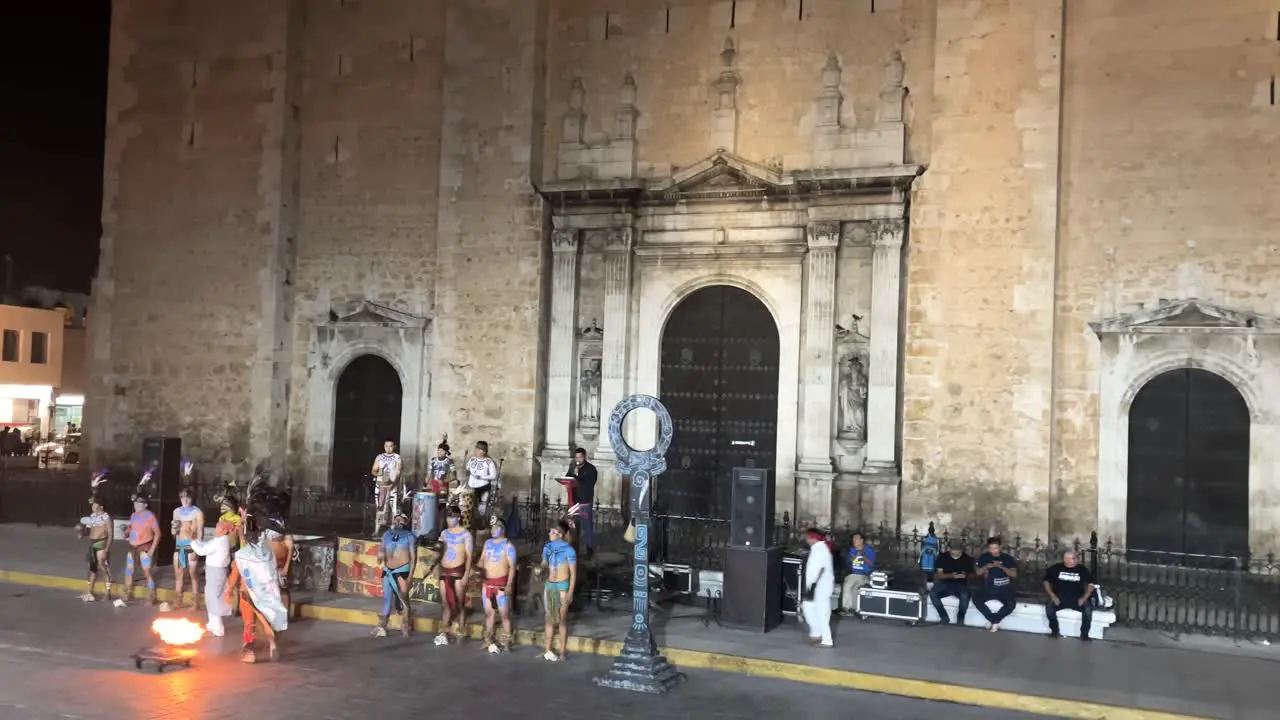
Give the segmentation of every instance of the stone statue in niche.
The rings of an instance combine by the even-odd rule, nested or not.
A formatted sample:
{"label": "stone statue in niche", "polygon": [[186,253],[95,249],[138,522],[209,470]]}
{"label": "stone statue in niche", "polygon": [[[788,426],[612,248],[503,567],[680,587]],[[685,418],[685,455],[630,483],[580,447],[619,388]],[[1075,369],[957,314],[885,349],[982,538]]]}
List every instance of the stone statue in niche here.
{"label": "stone statue in niche", "polygon": [[867,375],[864,361],[859,354],[854,353],[842,358],[839,364],[839,419],[838,436],[859,440],[865,440],[866,432]]}
{"label": "stone statue in niche", "polygon": [[585,358],[580,380],[580,397],[579,424],[599,426],[601,406],[601,358]]}

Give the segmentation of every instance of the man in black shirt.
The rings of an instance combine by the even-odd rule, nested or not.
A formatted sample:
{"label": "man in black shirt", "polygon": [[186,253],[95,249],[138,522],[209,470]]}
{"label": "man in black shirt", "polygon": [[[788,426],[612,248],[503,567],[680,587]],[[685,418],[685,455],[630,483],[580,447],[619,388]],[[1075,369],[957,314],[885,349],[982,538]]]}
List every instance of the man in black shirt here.
{"label": "man in black shirt", "polygon": [[1060,637],[1060,630],[1057,614],[1059,610],[1070,609],[1081,612],[1081,640],[1089,641],[1092,611],[1091,595],[1094,589],[1093,579],[1088,569],[1078,563],[1078,555],[1074,552],[1066,552],[1063,557],[1063,562],[1054,565],[1046,570],[1043,580],[1043,584],[1049,598],[1045,608],[1053,639]]}
{"label": "man in black shirt", "polygon": [[958,540],[952,538],[948,543],[948,551],[937,558],[933,584],[929,594],[933,605],[939,616],[942,624],[948,624],[950,620],[941,599],[950,596],[956,596],[959,602],[957,624],[961,626],[965,625],[965,615],[970,602],[970,594],[968,586],[968,578],[974,573],[974,560],[963,551]]}
{"label": "man in black shirt", "polygon": [[[988,538],[988,550],[978,557],[976,564],[976,574],[984,580],[984,586],[976,604],[979,611],[987,621],[989,632],[997,632],[1000,624],[1016,607],[1016,588],[1015,584],[1018,574],[1017,560],[1003,551],[1001,539],[997,537]],[[998,611],[992,613],[986,603],[993,599],[1001,606]]]}
{"label": "man in black shirt", "polygon": [[594,547],[594,493],[598,478],[597,468],[586,459],[587,454],[585,448],[575,448],[573,463],[567,472],[567,476],[575,478],[574,495],[574,502],[584,506],[577,518],[579,537],[588,558],[593,555]]}

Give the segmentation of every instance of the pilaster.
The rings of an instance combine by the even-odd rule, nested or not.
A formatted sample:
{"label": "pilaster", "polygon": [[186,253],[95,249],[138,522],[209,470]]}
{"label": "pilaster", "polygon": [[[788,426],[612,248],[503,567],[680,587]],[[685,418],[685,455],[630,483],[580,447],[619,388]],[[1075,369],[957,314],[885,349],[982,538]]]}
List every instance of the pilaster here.
{"label": "pilaster", "polygon": [[902,253],[906,225],[902,219],[872,221],[871,228],[873,250],[872,263],[872,289],[867,407],[867,435],[865,472],[897,472],[896,452],[899,336],[900,322]]}
{"label": "pilaster", "polygon": [[[606,233],[604,249],[604,310],[601,373],[601,418],[607,417],[626,394],[627,350],[631,297],[631,269],[633,229],[629,226],[610,228]],[[595,455],[599,465],[612,467],[615,456],[607,433],[601,433]]]}
{"label": "pilaster", "polygon": [[803,411],[800,426],[800,456],[796,477],[800,486],[799,494],[806,517],[820,524],[830,524],[834,504],[834,470],[831,452],[833,429],[835,306],[837,251],[840,238],[840,223],[836,221],[818,221],[809,223],[806,234],[808,249],[805,259],[805,337],[801,399]]}
{"label": "pilaster", "polygon": [[546,452],[556,454],[569,453],[572,437],[572,410],[577,302],[579,230],[570,228],[555,228],[551,235],[553,253],[548,398],[546,408]]}

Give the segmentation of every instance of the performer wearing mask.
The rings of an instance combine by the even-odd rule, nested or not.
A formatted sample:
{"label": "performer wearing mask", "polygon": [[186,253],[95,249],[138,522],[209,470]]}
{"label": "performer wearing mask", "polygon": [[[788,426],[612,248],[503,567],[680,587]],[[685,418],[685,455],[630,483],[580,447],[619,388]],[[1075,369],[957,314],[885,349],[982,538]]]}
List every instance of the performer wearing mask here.
{"label": "performer wearing mask", "polygon": [[222,637],[225,633],[224,618],[231,615],[231,607],[225,598],[233,542],[238,542],[239,526],[220,519],[216,527],[215,537],[208,541],[197,539],[192,541],[191,550],[198,555],[205,557],[205,602],[208,619],[207,628],[213,636]]}
{"label": "performer wearing mask", "polygon": [[374,460],[371,471],[375,479],[376,525],[374,535],[379,537],[383,530],[390,527],[397,508],[399,494],[396,492],[402,469],[402,460],[400,455],[396,453],[396,443],[388,438],[383,445],[384,452],[378,455]]}
{"label": "performer wearing mask", "polygon": [[433,642],[438,646],[448,645],[452,636],[455,640],[460,639],[465,625],[467,590],[474,550],[474,540],[471,532],[460,526],[460,513],[455,509],[450,509],[447,519],[447,528],[439,535],[443,550],[436,562],[440,568],[439,581],[443,606],[441,630]]}
{"label": "performer wearing mask", "polygon": [[125,573],[124,597],[115,599],[115,607],[125,607],[127,599],[132,599],[132,590],[137,566],[141,567],[147,585],[149,602],[154,605],[156,598],[156,586],[151,570],[153,557],[160,538],[160,528],[156,516],[148,509],[149,501],[145,495],[135,495],[134,500],[134,512],[130,517],[127,535],[129,545]]}
{"label": "performer wearing mask", "polygon": [[395,515],[393,527],[384,534],[378,552],[378,558],[381,565],[382,585],[384,602],[378,625],[372,633],[375,637],[386,637],[389,618],[394,606],[395,612],[402,612],[402,632],[405,637],[412,635],[413,625],[411,606],[408,598],[410,582],[412,578],[416,559],[417,537],[408,528],[409,518],[403,512]]}
{"label": "performer wearing mask", "polygon": [[264,530],[273,529],[283,534],[283,527],[272,528],[269,518],[275,490],[256,479],[248,491],[242,529],[243,546],[234,553],[225,599],[229,605],[238,596],[240,613],[244,621],[242,661],[253,664],[258,658],[253,645],[260,640],[265,643],[269,660],[279,659],[278,634],[288,628],[288,610],[283,603],[280,593],[280,583],[276,557],[266,545],[263,536]]}
{"label": "performer wearing mask", "polygon": [[468,481],[468,486],[474,494],[480,517],[487,518],[489,503],[498,490],[499,475],[497,463],[488,456],[488,446],[486,441],[480,441],[476,443],[473,457],[467,461]]}
{"label": "performer wearing mask", "polygon": [[[563,661],[567,648],[567,616],[572,600],[576,582],[577,558],[575,550],[565,539],[570,529],[569,523],[563,520],[549,530],[549,541],[544,547],[539,573],[547,573],[544,588],[544,604],[546,616],[544,627],[544,659],[550,662]],[[553,652],[553,641],[558,627],[561,654]]]}
{"label": "performer wearing mask", "polygon": [[81,520],[80,536],[88,540],[88,550],[86,556],[88,568],[88,589],[80,598],[85,602],[93,602],[97,599],[94,591],[99,569],[104,574],[106,599],[111,600],[112,579],[109,561],[109,554],[113,533],[113,524],[110,515],[106,512],[102,499],[95,494],[90,500],[91,514]]}
{"label": "performer wearing mask", "polygon": [[833,639],[830,625],[832,610],[831,599],[834,589],[833,549],[822,531],[811,527],[806,533],[809,552],[805,565],[805,589],[803,593],[802,610],[809,632],[809,641],[812,646],[827,648],[833,647]]}
{"label": "performer wearing mask", "polygon": [[[194,505],[191,489],[183,487],[179,492],[180,506],[174,510],[171,527],[175,540],[175,550],[173,559],[175,580],[176,603],[180,606],[182,602],[185,578],[188,574],[191,578],[192,592],[192,608],[198,607],[198,585],[196,577],[198,562],[197,556],[191,551],[193,541],[201,537],[204,526],[204,516],[200,508]],[[161,604],[161,611],[169,611],[168,603]]]}
{"label": "performer wearing mask", "polygon": [[[485,575],[483,594],[483,604],[485,615],[484,645],[492,655],[509,650],[511,639],[510,599],[513,595],[517,569],[517,554],[514,546],[505,536],[505,525],[500,519],[494,519],[491,526],[490,535],[483,548],[481,561]],[[494,636],[496,619],[499,615],[502,623],[502,636],[496,642]]]}
{"label": "performer wearing mask", "polygon": [[226,494],[217,498],[221,512],[216,525],[216,533],[220,535],[224,534],[229,535],[229,544],[232,552],[238,547],[242,524],[242,516],[238,511],[239,503],[233,495]]}

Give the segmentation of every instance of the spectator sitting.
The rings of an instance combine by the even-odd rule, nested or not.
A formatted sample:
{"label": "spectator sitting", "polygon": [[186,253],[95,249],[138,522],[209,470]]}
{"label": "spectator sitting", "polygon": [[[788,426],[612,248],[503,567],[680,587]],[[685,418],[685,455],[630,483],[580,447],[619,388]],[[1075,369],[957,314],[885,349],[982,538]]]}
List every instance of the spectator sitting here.
{"label": "spectator sitting", "polygon": [[856,612],[858,591],[869,582],[870,577],[875,568],[876,553],[870,546],[866,545],[864,537],[861,533],[855,532],[852,537],[852,543],[847,556],[847,568],[849,573],[843,581],[841,599],[841,608],[842,614],[850,614]]}
{"label": "spectator sitting", "polygon": [[948,551],[937,558],[933,585],[930,591],[930,598],[942,624],[948,624],[950,620],[941,599],[952,595],[958,598],[959,604],[956,622],[962,627],[965,623],[965,615],[970,603],[970,593],[967,581],[974,571],[974,560],[962,550],[960,542],[952,538],[948,543]]}
{"label": "spectator sitting", "polygon": [[[987,621],[989,632],[999,631],[999,624],[1012,613],[1016,606],[1016,589],[1013,582],[1018,576],[1017,561],[1003,551],[1000,537],[988,538],[988,550],[977,559],[976,575],[984,578],[984,587],[976,602],[977,608]],[[995,600],[1001,605],[1000,609],[993,613],[986,604],[988,600]]]}
{"label": "spectator sitting", "polygon": [[1081,623],[1080,640],[1091,641],[1089,634],[1091,626],[1092,612],[1091,596],[1094,590],[1093,578],[1088,569],[1078,563],[1078,555],[1074,552],[1066,552],[1063,557],[1063,562],[1054,565],[1046,570],[1043,581],[1049,600],[1046,604],[1046,613],[1051,630],[1050,637],[1055,638],[1060,637],[1060,630],[1057,614],[1059,610],[1072,609],[1081,612]]}

